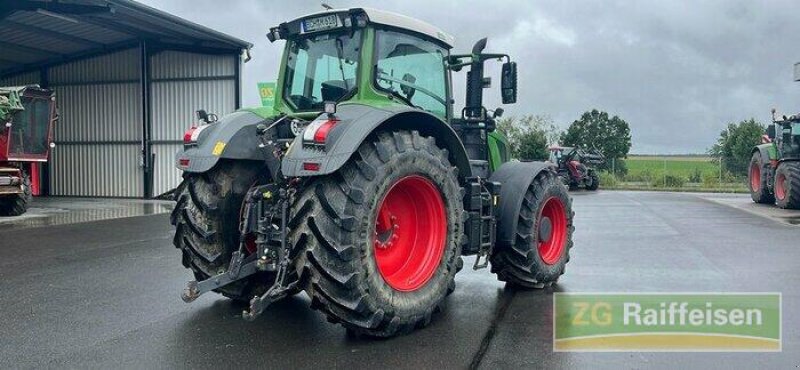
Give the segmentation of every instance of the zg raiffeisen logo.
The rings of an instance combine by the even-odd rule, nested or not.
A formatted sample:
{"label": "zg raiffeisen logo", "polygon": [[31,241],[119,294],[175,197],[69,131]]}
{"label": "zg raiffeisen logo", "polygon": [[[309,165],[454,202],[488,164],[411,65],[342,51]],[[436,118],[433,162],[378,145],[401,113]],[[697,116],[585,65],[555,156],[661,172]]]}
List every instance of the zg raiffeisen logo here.
{"label": "zg raiffeisen logo", "polygon": [[554,351],[777,351],[781,351],[781,293],[589,293],[555,293],[554,298]]}

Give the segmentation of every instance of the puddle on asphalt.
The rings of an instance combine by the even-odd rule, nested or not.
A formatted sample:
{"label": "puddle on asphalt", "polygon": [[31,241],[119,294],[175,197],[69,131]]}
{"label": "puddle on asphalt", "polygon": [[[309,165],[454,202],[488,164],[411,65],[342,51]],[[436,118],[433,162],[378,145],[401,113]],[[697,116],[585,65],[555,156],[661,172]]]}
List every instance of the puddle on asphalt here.
{"label": "puddle on asphalt", "polygon": [[0,217],[0,231],[23,228],[72,224],[129,217],[170,213],[174,206],[173,202],[154,202],[146,201],[142,202],[130,201],[78,201],[74,202],[66,201],[63,205],[56,202],[45,202],[30,208],[26,214],[14,217]]}

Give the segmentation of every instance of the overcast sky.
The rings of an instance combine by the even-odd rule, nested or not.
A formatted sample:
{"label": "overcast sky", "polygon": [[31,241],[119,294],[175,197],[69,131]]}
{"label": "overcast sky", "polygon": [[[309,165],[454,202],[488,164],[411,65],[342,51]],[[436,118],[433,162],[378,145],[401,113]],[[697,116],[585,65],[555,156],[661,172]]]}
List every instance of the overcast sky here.
{"label": "overcast sky", "polygon": [[[478,38],[489,36],[488,52],[507,52],[518,62],[520,93],[517,105],[504,106],[507,115],[540,114],[550,115],[558,126],[565,127],[588,109],[598,108],[620,116],[630,124],[633,138],[633,153],[702,153],[714,143],[721,129],[730,122],[753,117],[767,123],[773,106],[784,112],[800,112],[800,83],[792,83],[792,65],[800,60],[800,21],[800,2],[787,0],[761,1],[726,0],[696,1],[500,1],[436,1],[426,0],[358,1],[328,0],[335,7],[373,7],[397,12],[432,23],[456,37],[455,52],[467,52]],[[268,28],[295,17],[322,9],[319,1],[294,0],[272,1],[244,0],[140,0],[149,5],[251,42],[253,59],[244,66],[244,105],[259,105],[256,82],[276,80],[282,43],[270,44],[264,36]],[[499,77],[495,69],[493,90],[486,94],[486,108],[499,106]],[[463,83],[459,83],[456,98],[463,102]],[[464,80],[464,72],[455,77]]]}

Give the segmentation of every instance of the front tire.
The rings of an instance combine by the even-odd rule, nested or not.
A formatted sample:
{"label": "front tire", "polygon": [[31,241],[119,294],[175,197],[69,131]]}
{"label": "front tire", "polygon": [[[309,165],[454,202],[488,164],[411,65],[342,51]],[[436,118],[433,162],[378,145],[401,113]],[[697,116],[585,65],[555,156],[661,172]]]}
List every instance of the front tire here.
{"label": "front tire", "polygon": [[0,197],[0,216],[18,216],[25,213],[32,198],[32,190],[29,176],[23,170],[22,188],[23,192],[20,194],[9,195]]}
{"label": "front tire", "polygon": [[428,324],[448,293],[455,289],[454,277],[460,266],[460,254],[463,231],[463,208],[456,168],[449,163],[447,151],[437,146],[434,138],[421,136],[417,132],[400,131],[391,133],[382,133],[362,144],[347,164],[334,174],[316,180],[304,190],[293,210],[293,214],[306,213],[305,221],[295,223],[304,229],[300,236],[306,244],[305,268],[306,290],[312,300],[312,307],[323,312],[331,322],[340,323],[354,334],[383,337],[405,333]]}
{"label": "front tire", "polygon": [[772,189],[769,188],[767,180],[768,166],[770,164],[763,163],[761,153],[757,151],[753,153],[749,166],[748,177],[748,185],[752,199],[755,203],[766,204],[775,204],[775,196]]}
{"label": "front tire", "polygon": [[[267,182],[267,170],[262,166],[246,162],[220,161],[213,169],[205,173],[185,173],[183,181],[175,191],[176,206],[171,215],[172,224],[176,227],[173,242],[174,246],[182,251],[182,262],[185,267],[191,269],[196,279],[200,281],[226,271],[233,252],[239,249],[240,232],[239,227],[244,196],[253,184]],[[218,289],[214,291],[236,301],[247,302],[255,295],[261,294],[274,283],[274,274],[262,272]]]}
{"label": "front tire", "polygon": [[775,195],[777,206],[784,209],[800,209],[800,162],[783,162],[777,167],[775,178]]}
{"label": "front tire", "polygon": [[566,188],[560,183],[555,173],[551,170],[546,170],[538,174],[527,190],[524,197],[517,224],[517,232],[514,244],[509,247],[495,248],[491,257],[492,272],[497,274],[498,280],[525,288],[542,288],[556,282],[565,271],[565,266],[570,258],[569,254],[573,245],[572,234],[574,230],[572,204]]}

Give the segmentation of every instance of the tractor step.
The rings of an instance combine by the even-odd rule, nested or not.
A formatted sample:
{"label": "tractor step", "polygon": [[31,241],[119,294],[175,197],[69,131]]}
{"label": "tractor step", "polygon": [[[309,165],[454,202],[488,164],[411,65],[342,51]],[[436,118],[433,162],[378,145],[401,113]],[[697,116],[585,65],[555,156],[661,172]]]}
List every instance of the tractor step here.
{"label": "tractor step", "polygon": [[475,254],[476,258],[473,268],[475,270],[488,267],[489,257],[496,238],[495,232],[496,224],[495,210],[501,188],[501,184],[483,179],[478,177],[468,179],[464,204],[468,214],[468,219],[466,223],[469,242],[465,249],[466,254]]}

